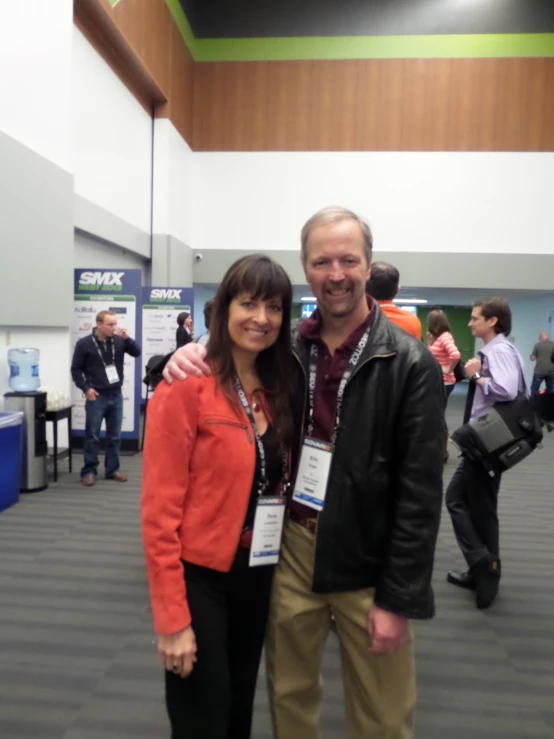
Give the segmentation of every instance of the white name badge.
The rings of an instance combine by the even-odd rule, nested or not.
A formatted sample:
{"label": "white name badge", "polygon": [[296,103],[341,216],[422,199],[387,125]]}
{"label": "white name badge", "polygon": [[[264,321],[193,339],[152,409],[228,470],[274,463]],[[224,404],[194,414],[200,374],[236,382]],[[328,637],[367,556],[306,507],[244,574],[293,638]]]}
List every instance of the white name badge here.
{"label": "white name badge", "polygon": [[333,450],[333,444],[308,437],[304,439],[293,496],[293,500],[319,511],[323,510],[324,500],[326,494]]}
{"label": "white name badge", "polygon": [[106,371],[107,378],[109,383],[112,384],[120,382],[120,378],[116,369],[115,365],[109,365],[105,367]]}
{"label": "white name badge", "polygon": [[260,496],[257,502],[250,553],[249,566],[272,565],[278,563],[280,550],[285,511],[285,501],[283,497]]}

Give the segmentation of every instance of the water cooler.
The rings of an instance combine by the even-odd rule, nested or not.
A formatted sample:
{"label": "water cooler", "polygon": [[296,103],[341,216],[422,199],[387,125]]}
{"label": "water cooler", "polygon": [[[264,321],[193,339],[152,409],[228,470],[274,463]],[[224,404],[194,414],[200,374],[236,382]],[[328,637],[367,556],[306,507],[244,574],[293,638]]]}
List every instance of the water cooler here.
{"label": "water cooler", "polygon": [[48,487],[47,476],[46,406],[47,398],[46,392],[9,392],[5,394],[4,407],[6,411],[23,411],[24,419],[21,488],[21,492],[36,492],[44,490]]}

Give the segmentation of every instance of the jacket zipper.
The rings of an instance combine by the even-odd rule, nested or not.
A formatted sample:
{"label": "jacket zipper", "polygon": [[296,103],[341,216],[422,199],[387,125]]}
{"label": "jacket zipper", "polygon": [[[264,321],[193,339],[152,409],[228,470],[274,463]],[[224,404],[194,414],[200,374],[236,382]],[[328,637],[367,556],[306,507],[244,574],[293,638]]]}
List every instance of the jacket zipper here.
{"label": "jacket zipper", "polygon": [[388,354],[379,354],[373,355],[369,357],[356,367],[348,379],[346,384],[347,386],[355,375],[363,366],[376,358],[389,358],[395,356],[397,352],[392,352]]}
{"label": "jacket zipper", "polygon": [[[358,371],[363,366],[376,358],[388,358],[396,355],[396,351],[388,354],[378,354],[370,356],[354,369],[346,384],[347,386]],[[317,546],[318,541],[317,534],[318,532],[316,528],[316,533],[314,549],[313,570],[314,575],[313,576],[315,581]],[[332,467],[329,473],[329,479],[330,481]]]}
{"label": "jacket zipper", "polygon": [[247,425],[237,422],[220,420],[222,421],[208,420],[204,423],[207,425],[225,425],[239,428],[243,429],[246,433],[247,439],[250,444],[252,443],[252,438],[249,427]]}

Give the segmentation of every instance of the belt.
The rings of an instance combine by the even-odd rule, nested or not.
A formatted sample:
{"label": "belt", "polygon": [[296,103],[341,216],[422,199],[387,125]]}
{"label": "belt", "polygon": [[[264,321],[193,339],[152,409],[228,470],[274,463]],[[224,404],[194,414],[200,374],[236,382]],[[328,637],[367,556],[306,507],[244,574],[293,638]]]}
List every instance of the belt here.
{"label": "belt", "polygon": [[290,520],[294,522],[307,529],[311,534],[316,534],[317,530],[318,520],[317,518],[312,518],[303,516],[298,513],[293,509],[289,509],[289,516]]}

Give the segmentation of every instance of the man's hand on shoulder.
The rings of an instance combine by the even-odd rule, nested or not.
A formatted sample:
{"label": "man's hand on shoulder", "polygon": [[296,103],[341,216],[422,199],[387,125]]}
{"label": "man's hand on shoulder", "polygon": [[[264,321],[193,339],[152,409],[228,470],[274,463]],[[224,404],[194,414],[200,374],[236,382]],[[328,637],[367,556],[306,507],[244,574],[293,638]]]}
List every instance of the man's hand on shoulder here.
{"label": "man's hand on shoulder", "polygon": [[163,377],[170,385],[174,379],[181,380],[185,380],[188,374],[195,377],[208,376],[212,374],[210,368],[204,361],[207,351],[206,346],[191,342],[185,346],[177,350],[171,357],[167,363],[163,371]]}
{"label": "man's hand on shoulder", "polygon": [[369,618],[368,629],[371,647],[370,648],[371,652],[376,655],[387,655],[392,654],[398,650],[404,643],[408,634],[409,628],[409,620],[406,618],[385,610],[373,605],[369,613]]}

